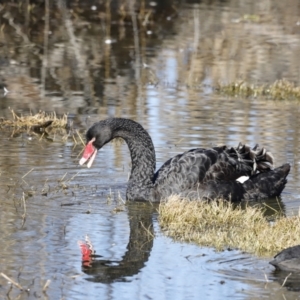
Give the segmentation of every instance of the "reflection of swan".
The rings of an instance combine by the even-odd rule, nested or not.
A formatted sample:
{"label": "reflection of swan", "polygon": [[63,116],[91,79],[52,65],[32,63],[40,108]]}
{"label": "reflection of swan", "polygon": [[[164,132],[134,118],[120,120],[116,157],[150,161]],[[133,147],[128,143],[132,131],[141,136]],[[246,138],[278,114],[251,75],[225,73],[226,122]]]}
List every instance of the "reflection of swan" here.
{"label": "reflection of swan", "polygon": [[299,272],[295,272],[279,270],[274,270],[273,273],[274,279],[282,286],[286,288],[291,291],[300,291],[300,274]]}
{"label": "reflection of swan", "polygon": [[96,282],[109,283],[116,281],[125,281],[127,276],[132,276],[138,273],[145,265],[150,255],[152,249],[154,236],[153,233],[153,224],[152,219],[155,209],[150,203],[144,203],[132,202],[127,204],[130,230],[130,235],[129,242],[127,246],[127,250],[121,261],[109,260],[104,259],[99,256],[95,256],[87,266],[83,261],[82,268],[83,272],[91,276],[87,280]]}
{"label": "reflection of swan", "polygon": [[[79,163],[84,164],[89,158],[88,167],[91,166],[98,150],[113,139],[119,137],[125,140],[129,148],[132,161],[132,168],[126,195],[127,199],[134,200],[159,201],[173,194],[179,194],[186,197],[193,198],[205,197],[211,199],[220,197],[234,201],[258,199],[273,197],[280,195],[286,184],[286,178],[290,169],[290,165],[286,164],[271,171],[273,159],[270,153],[263,148],[256,146],[252,149],[247,146],[241,144],[236,148],[229,148],[223,146],[206,149],[202,148],[193,149],[170,159],[154,174],[156,161],[154,148],[151,138],[145,129],[139,124],[129,119],[111,118],[94,124],[87,132],[87,144],[82,158]],[[242,184],[235,180],[244,175],[251,177]]]}
{"label": "reflection of swan", "polygon": [[270,263],[276,268],[273,273],[273,274],[277,281],[279,281],[281,285],[285,284],[284,285],[288,290],[295,291],[300,291],[300,245],[288,247],[277,254],[274,258]]}

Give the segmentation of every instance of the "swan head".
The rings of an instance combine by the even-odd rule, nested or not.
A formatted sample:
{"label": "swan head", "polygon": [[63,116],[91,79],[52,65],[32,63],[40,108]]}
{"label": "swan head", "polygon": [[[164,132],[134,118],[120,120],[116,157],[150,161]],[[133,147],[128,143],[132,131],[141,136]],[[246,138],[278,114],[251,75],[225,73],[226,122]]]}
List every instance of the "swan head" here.
{"label": "swan head", "polygon": [[112,139],[112,135],[110,127],[104,122],[106,121],[100,121],[92,126],[87,132],[86,135],[86,140],[87,140],[82,157],[79,162],[80,166],[87,162],[87,167],[90,168],[93,163],[94,160],[99,149],[100,149],[107,143]]}

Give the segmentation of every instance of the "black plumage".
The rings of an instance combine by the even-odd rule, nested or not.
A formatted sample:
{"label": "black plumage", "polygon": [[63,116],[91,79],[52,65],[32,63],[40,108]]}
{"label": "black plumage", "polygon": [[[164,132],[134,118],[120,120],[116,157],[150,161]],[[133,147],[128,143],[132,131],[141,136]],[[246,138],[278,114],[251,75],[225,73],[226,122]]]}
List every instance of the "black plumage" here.
{"label": "black plumage", "polygon": [[[155,150],[151,138],[145,129],[138,123],[130,119],[116,118],[111,118],[96,123],[86,132],[87,144],[80,165],[90,159],[88,166],[90,167],[98,150],[115,138],[123,138],[129,147],[132,163],[132,167],[126,194],[127,199],[132,200],[159,201],[173,194],[178,194],[184,197],[207,199],[223,198],[233,201],[249,200],[266,198],[280,195],[287,182],[286,178],[291,166],[287,164],[273,170],[273,158],[271,153],[257,145],[252,149],[246,145],[239,144],[237,148],[224,146],[208,148],[196,148],[177,155],[165,162],[161,168],[155,173],[156,163]],[[243,183],[236,181],[241,176],[250,176],[248,180]]]}
{"label": "black plumage", "polygon": [[293,246],[285,249],[278,253],[270,263],[271,264],[276,267],[277,270],[289,271],[293,271],[300,272],[300,245],[296,245],[298,246]]}

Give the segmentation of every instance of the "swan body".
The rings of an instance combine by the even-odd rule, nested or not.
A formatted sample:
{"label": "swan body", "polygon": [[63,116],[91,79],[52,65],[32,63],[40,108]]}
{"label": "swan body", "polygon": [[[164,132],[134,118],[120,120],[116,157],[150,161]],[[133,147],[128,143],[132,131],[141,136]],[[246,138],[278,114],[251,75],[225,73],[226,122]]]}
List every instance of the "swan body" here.
{"label": "swan body", "polygon": [[[273,170],[273,158],[270,153],[257,145],[252,149],[246,145],[239,144],[237,148],[224,146],[208,148],[196,148],[177,155],[165,162],[155,174],[156,164],[155,151],[151,137],[141,125],[133,120],[121,118],[110,118],[96,123],[86,132],[87,143],[82,157],[78,164],[82,165],[88,161],[87,166],[91,166],[99,149],[115,138],[123,138],[129,147],[132,163],[132,167],[126,194],[128,200],[160,201],[173,194],[178,194],[184,197],[207,199],[224,198],[232,201],[253,200],[279,196],[285,186],[290,168],[289,163]],[[249,176],[249,179],[242,183],[236,180],[242,176]]]}

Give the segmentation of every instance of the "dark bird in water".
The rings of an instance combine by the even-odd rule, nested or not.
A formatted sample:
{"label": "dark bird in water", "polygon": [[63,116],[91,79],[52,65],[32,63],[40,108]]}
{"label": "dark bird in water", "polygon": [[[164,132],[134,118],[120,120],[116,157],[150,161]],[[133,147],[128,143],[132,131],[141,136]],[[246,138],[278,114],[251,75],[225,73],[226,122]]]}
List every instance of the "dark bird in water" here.
{"label": "dark bird in water", "polygon": [[285,249],[278,253],[270,263],[271,264],[278,270],[287,271],[293,271],[300,272],[300,245],[296,245],[298,246],[293,246]]}
{"label": "dark bird in water", "polygon": [[[248,146],[240,143],[237,147],[218,146],[210,148],[196,148],[177,155],[165,162],[159,170],[155,172],[156,166],[155,151],[151,137],[141,125],[133,120],[121,118],[110,118],[96,123],[86,132],[87,143],[82,157],[79,163],[81,165],[88,161],[87,166],[91,166],[99,149],[115,138],[123,138],[129,147],[132,163],[132,167],[126,194],[127,200],[137,200],[157,202],[171,195],[175,194],[192,199],[211,199],[222,198],[235,202],[243,200],[255,200],[279,196],[287,183],[286,178],[290,170],[290,164],[285,164],[273,170],[273,157],[265,148],[261,148],[257,145],[252,149]],[[242,176],[250,177],[244,183],[236,180]]]}

